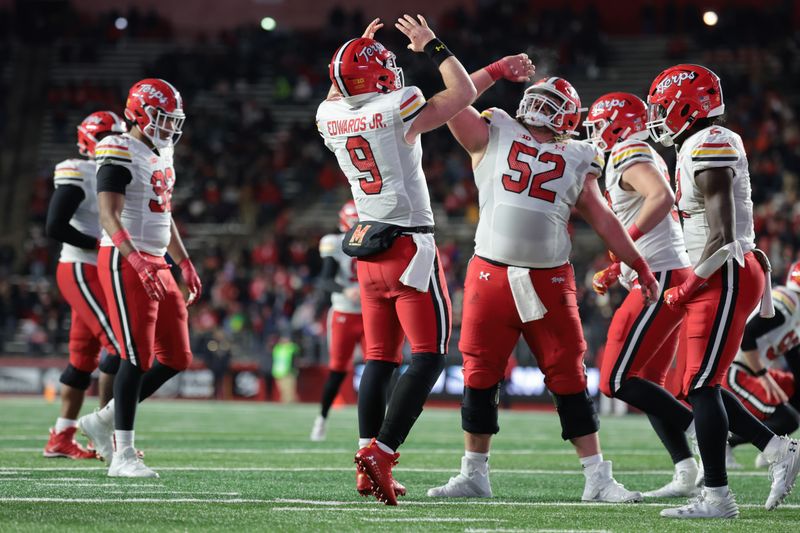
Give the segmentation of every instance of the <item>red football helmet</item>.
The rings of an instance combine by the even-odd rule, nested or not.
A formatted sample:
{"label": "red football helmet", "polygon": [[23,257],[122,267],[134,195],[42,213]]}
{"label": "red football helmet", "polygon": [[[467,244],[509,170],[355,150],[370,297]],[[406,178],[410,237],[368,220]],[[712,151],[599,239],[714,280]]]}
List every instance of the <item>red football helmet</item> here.
{"label": "red football helmet", "polygon": [[720,79],[714,72],[702,66],[690,64],[681,64],[667,69],[657,76],[651,86],[648,96],[648,118],[647,127],[653,140],[665,146],[672,146],[679,135],[686,131],[697,118],[715,117],[723,114],[725,110]]}
{"label": "red football helmet", "polygon": [[623,92],[613,92],[604,95],[597,99],[589,109],[587,120],[582,123],[587,131],[588,139],[600,149],[604,151],[610,151],[616,143],[628,139],[642,140],[648,138],[648,131],[645,124],[647,112],[645,103],[638,97],[632,94]]}
{"label": "red football helmet", "polygon": [[516,118],[530,126],[545,127],[560,135],[576,135],[575,130],[580,122],[581,104],[579,96],[571,84],[563,78],[555,77],[547,77],[526,89],[517,111]]}
{"label": "red football helmet", "polygon": [[162,79],[148,78],[138,82],[131,87],[126,104],[125,113],[126,118],[137,125],[144,135],[158,148],[163,148],[174,145],[179,139],[182,134],[182,127],[185,117],[181,95],[174,86]]}
{"label": "red football helmet", "polygon": [[346,42],[335,53],[329,67],[330,79],[341,94],[346,97],[375,92],[386,93],[399,89],[403,87],[403,76],[402,69],[396,66],[396,55],[384,47],[381,43],[369,38],[357,38]]}
{"label": "red football helmet", "polygon": [[341,232],[346,232],[352,228],[358,220],[358,215],[355,203],[353,200],[348,200],[341,208],[339,212],[339,228]]}
{"label": "red football helmet", "polygon": [[790,267],[787,276],[786,287],[796,292],[800,292],[800,261],[795,261]]}
{"label": "red football helmet", "polygon": [[98,136],[104,133],[125,133],[127,130],[127,126],[123,119],[113,112],[109,111],[98,111],[87,116],[77,127],[77,144],[80,154],[87,157],[93,158],[95,154],[95,146],[99,140]]}

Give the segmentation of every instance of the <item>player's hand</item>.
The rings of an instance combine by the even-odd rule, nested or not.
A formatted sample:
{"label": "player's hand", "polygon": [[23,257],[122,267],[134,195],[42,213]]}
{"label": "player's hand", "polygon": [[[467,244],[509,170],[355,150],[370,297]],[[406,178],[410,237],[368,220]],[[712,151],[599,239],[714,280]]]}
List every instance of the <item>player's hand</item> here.
{"label": "player's hand", "polygon": [[640,257],[630,265],[636,272],[644,301],[645,305],[651,305],[657,300],[659,292],[658,283],[653,274],[647,262],[643,257]]}
{"label": "player's hand", "polygon": [[160,277],[159,271],[163,270],[167,270],[171,267],[165,263],[159,263],[151,261],[146,258],[138,251],[133,251],[127,256],[127,260],[136,271],[147,294],[150,299],[156,301],[161,301],[166,297],[167,289]]}
{"label": "player's hand", "polygon": [[184,280],[189,290],[189,297],[187,300],[187,306],[193,305],[199,298],[202,293],[202,283],[190,259],[186,257],[179,265]]}
{"label": "player's hand", "polygon": [[697,276],[693,271],[688,278],[684,282],[677,286],[667,289],[664,293],[664,300],[667,305],[674,307],[685,304],[707,280],[707,279]]}
{"label": "player's hand", "polygon": [[370,22],[362,35],[362,38],[366,38],[373,39],[377,31],[385,25],[380,21],[380,18],[376,18]]}
{"label": "player's hand", "polygon": [[759,377],[759,381],[764,389],[766,394],[767,401],[771,403],[783,403],[788,402],[788,397],[784,390],[781,388],[770,374],[767,373]]}
{"label": "player's hand", "polygon": [[507,56],[487,66],[486,69],[493,80],[503,79],[514,82],[523,82],[530,81],[535,73],[535,67],[527,54],[522,53],[512,56]]}
{"label": "player's hand", "polygon": [[415,52],[423,52],[425,45],[437,37],[429,27],[425,19],[422,15],[417,15],[418,21],[406,13],[403,17],[399,18],[395,26],[400,31],[409,38],[410,44],[406,47]]}
{"label": "player's hand", "polygon": [[593,276],[592,287],[595,292],[600,295],[605,295],[610,287],[614,285],[617,282],[621,272],[621,268],[620,263],[613,263],[612,265],[598,272]]}
{"label": "player's hand", "polygon": [[344,289],[343,292],[346,298],[355,303],[358,303],[360,300],[360,290],[359,286],[352,286]]}

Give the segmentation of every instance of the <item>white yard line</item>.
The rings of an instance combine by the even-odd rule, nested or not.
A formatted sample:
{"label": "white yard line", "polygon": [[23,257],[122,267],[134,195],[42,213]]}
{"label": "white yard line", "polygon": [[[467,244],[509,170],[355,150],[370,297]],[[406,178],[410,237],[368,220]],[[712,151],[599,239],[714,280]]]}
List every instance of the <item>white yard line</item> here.
{"label": "white yard line", "polygon": [[360,519],[361,521],[374,522],[409,522],[414,523],[421,522],[505,522],[508,521],[504,519],[482,518],[457,518],[435,517],[398,517],[400,518],[389,517],[373,518],[365,517]]}

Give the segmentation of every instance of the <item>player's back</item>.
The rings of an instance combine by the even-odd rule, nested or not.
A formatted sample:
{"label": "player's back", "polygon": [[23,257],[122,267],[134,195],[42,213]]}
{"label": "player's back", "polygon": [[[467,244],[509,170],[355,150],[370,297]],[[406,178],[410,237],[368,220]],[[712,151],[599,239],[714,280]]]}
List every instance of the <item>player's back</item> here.
{"label": "player's back", "polygon": [[434,224],[429,195],[421,163],[422,148],[419,136],[410,145],[405,139],[405,134],[426,104],[423,94],[415,86],[405,88],[385,94],[374,93],[352,97],[326,100],[318,107],[317,126],[328,148],[335,153],[339,164],[350,184],[360,220],[378,221],[406,227],[430,226]]}
{"label": "player's back", "polygon": [[[352,287],[358,287],[357,268],[357,262],[356,258],[346,255],[342,249],[342,243],[344,239],[344,233],[325,235],[320,241],[319,248],[320,258],[331,257],[336,261],[338,268],[334,280],[337,284],[345,289]],[[361,313],[361,308],[360,301],[354,301],[349,298],[342,292],[334,292],[331,296],[331,305],[334,310],[340,312],[357,314]]]}
{"label": "player's back", "polygon": [[[159,256],[164,256],[171,234],[171,200],[175,179],[173,164],[173,147],[167,147],[156,151],[141,141],[127,134],[104,137],[97,145],[95,150],[98,169],[105,165],[121,166],[129,171],[131,180],[124,188],[125,202],[121,217],[121,221],[130,234],[135,246],[145,252]],[[104,230],[102,246],[112,246],[110,238]]]}
{"label": "player's back", "polygon": [[729,129],[719,126],[711,126],[696,133],[687,139],[681,147],[678,156],[676,178],[678,186],[677,199],[683,222],[686,247],[693,264],[697,264],[706,243],[709,230],[705,210],[705,198],[695,182],[695,175],[699,172],[713,168],[731,168],[733,172],[733,196],[735,212],[735,236],[746,253],[754,248],[753,207],[751,197],[750,178],[747,157],[741,137]]}
{"label": "player's back", "polygon": [[528,129],[500,109],[489,109],[482,115],[489,124],[489,142],[484,157],[474,169],[475,180],[479,191],[480,218],[476,234],[475,253],[482,257],[511,265],[535,268],[550,268],[564,264],[569,260],[571,241],[567,230],[571,209],[576,203],[583,188],[585,177],[588,173],[599,175],[603,166],[603,156],[595,147],[582,141],[540,142],[534,139]]}
{"label": "player's back", "polygon": [[[77,187],[83,190],[84,198],[70,220],[70,224],[82,233],[100,239],[101,233],[96,192],[96,163],[90,160],[82,159],[68,159],[56,165],[54,173],[54,184],[56,188],[68,185]],[[97,264],[97,255],[95,251],[80,248],[63,242],[59,262],[84,262],[92,264]]]}

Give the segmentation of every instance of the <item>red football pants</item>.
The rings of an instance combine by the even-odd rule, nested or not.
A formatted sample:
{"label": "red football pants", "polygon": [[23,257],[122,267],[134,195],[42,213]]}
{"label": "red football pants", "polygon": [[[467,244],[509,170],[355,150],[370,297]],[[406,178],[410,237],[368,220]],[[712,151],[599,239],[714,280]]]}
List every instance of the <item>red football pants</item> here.
{"label": "red football pants", "polygon": [[[151,368],[154,356],[163,364],[179,371],[187,368],[192,361],[188,330],[188,315],[184,298],[174,278],[168,270],[157,272],[168,291],[163,301],[154,301],[148,297],[136,271],[115,247],[101,247],[98,259],[98,268],[101,284],[107,300],[113,330],[121,348],[120,355],[145,372]],[[148,260],[166,264],[165,258],[142,253]]]}
{"label": "red football pants", "polygon": [[464,384],[470,388],[485,389],[492,387],[503,379],[510,355],[521,334],[536,358],[548,389],[558,395],[578,394],[587,388],[583,357],[586,349],[578,308],[574,272],[570,264],[548,269],[530,269],[532,284],[547,311],[542,319],[523,323],[519,316],[508,281],[506,267],[494,265],[475,255],[469,265],[465,281],[461,338],[459,344],[463,357]]}
{"label": "red football pants", "polygon": [[328,314],[328,337],[329,367],[330,371],[346,372],[350,369],[353,359],[356,343],[364,347],[363,337],[364,332],[362,314],[338,312],[331,309]]}
{"label": "red football pants", "polygon": [[416,252],[416,246],[410,236],[399,236],[389,249],[375,255],[358,259],[357,264],[366,347],[364,356],[365,360],[377,360],[400,363],[404,336],[408,338],[412,353],[427,353],[446,354],[451,331],[451,304],[443,269],[437,252],[428,292],[420,292],[401,283],[399,279]]}
{"label": "red football pants", "polygon": [[[765,420],[771,416],[780,402],[768,399],[766,392],[759,379],[751,374],[737,363],[733,363],[722,385],[735,394],[747,409],[760,420]],[[773,369],[768,369],[769,373],[790,399],[794,395],[795,389],[794,375],[790,372]]]}
{"label": "red football pants", "polygon": [[92,372],[98,367],[100,347],[104,347],[110,354],[117,355],[120,350],[114,335],[108,313],[106,300],[99,280],[97,266],[88,263],[77,262],[73,263],[59,263],[56,274],[57,284],[63,297],[71,307],[71,323],[69,335],[69,363],[79,371]]}
{"label": "red football pants", "polygon": [[679,285],[688,277],[692,270],[689,267],[655,273],[659,287],[658,300],[650,306],[645,306],[640,286],[631,290],[614,315],[609,329],[608,338],[602,361],[599,388],[604,395],[611,397],[627,379],[636,377],[650,381],[664,387],[667,370],[671,364],[677,349],[679,327],[684,315],[683,311],[671,308],[664,303],[663,294],[666,289]]}

